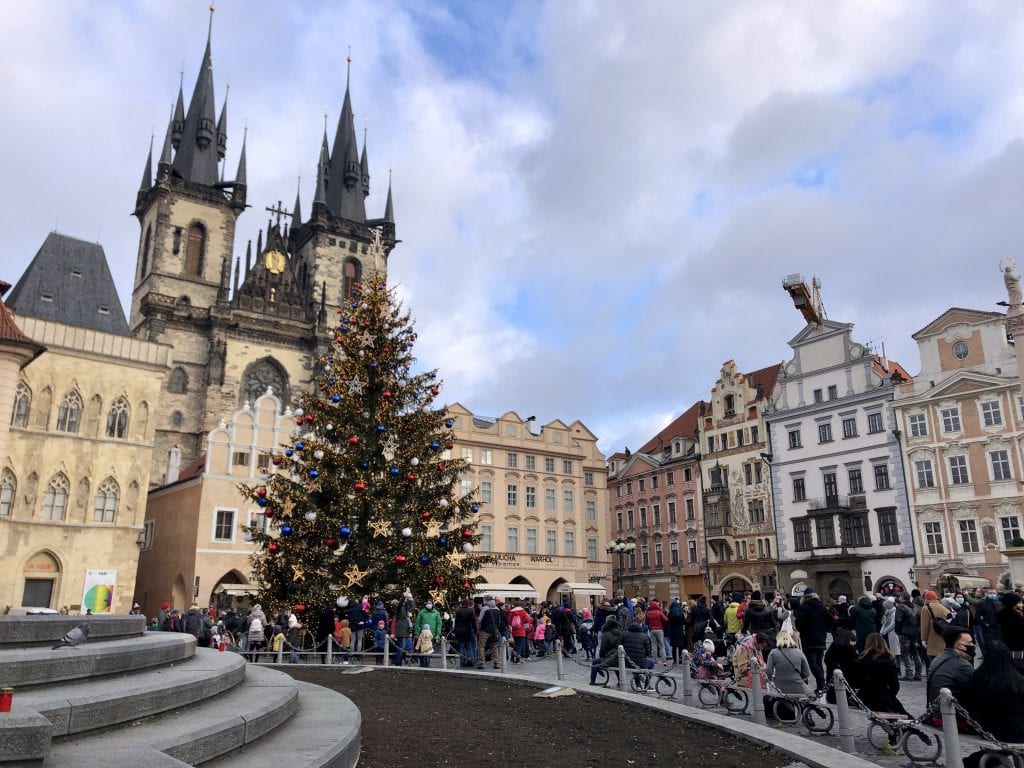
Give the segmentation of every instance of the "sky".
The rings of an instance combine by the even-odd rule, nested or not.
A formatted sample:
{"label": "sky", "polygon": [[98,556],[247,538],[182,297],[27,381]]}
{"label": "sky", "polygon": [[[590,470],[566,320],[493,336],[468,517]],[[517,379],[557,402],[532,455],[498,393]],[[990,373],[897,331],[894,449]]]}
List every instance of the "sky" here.
{"label": "sky", "polygon": [[[214,80],[219,102],[229,91],[227,177],[233,176],[246,126],[249,210],[239,219],[236,249],[255,237],[279,199],[290,209],[298,188],[309,213],[325,109],[332,137],[341,106],[351,45],[351,90],[357,125],[366,128],[371,180],[368,216],[382,216],[390,169],[399,244],[390,257],[389,277],[417,321],[419,363],[441,371],[444,402],[460,402],[477,414],[584,422],[606,454],[643,443],[712,387],[725,360],[748,372],[790,358],[788,343],[804,326],[781,282],[790,273],[819,277],[828,318],[855,324],[854,339],[874,344],[915,374],[921,365],[912,334],[951,306],[993,310],[1006,295],[997,264],[1006,256],[1024,261],[1024,8],[1012,2],[683,1],[483,0],[456,2],[219,0],[212,22]],[[210,16],[205,2],[103,2],[36,0],[5,7],[5,45],[0,48],[0,173],[0,277],[14,283],[51,230],[103,244],[123,302],[129,302],[140,228],[131,216],[152,132],[159,150],[182,69],[187,100],[201,60]]]}

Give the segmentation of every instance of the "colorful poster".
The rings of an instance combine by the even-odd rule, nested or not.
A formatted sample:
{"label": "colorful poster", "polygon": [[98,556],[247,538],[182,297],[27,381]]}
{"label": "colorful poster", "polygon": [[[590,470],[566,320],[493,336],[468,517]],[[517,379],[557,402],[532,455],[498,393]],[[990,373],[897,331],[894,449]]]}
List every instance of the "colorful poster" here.
{"label": "colorful poster", "polygon": [[111,613],[114,599],[117,570],[87,570],[85,576],[82,603],[82,608],[94,614],[105,613]]}

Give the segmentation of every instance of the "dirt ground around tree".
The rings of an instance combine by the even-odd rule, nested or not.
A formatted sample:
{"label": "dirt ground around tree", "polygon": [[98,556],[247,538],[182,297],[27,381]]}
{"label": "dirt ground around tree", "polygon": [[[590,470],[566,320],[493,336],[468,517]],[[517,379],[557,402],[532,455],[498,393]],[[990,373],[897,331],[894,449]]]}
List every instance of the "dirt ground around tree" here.
{"label": "dirt ground around tree", "polygon": [[293,677],[338,691],[352,700],[361,710],[363,727],[360,768],[426,768],[462,766],[469,768],[592,768],[596,766],[684,766],[688,768],[776,768],[794,763],[794,759],[776,750],[643,707],[586,695],[541,699],[532,696],[540,689],[462,675],[373,672],[361,674],[344,674],[342,669],[288,668]]}

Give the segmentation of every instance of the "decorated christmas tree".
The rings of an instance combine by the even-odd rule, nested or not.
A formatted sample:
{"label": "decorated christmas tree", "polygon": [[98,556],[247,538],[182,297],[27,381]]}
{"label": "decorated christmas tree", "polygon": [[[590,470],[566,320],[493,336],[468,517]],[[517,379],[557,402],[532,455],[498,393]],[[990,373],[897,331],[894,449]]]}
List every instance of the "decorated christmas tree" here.
{"label": "decorated christmas tree", "polygon": [[268,523],[246,529],[259,550],[253,556],[253,577],[262,585],[261,600],[272,609],[320,610],[346,596],[373,595],[388,600],[409,590],[418,601],[429,595],[437,604],[449,606],[472,591],[472,576],[487,559],[474,552],[479,539],[474,518],[478,507],[472,495],[458,497],[455,484],[468,463],[451,457],[453,423],[434,402],[441,390],[436,371],[414,373],[413,344],[416,338],[409,313],[403,310],[380,276],[372,276],[353,288],[348,304],[340,310],[331,350],[317,360],[313,392],[302,397],[294,411],[296,426],[292,441],[272,457],[273,470],[255,486],[242,486],[242,492],[257,502]]}

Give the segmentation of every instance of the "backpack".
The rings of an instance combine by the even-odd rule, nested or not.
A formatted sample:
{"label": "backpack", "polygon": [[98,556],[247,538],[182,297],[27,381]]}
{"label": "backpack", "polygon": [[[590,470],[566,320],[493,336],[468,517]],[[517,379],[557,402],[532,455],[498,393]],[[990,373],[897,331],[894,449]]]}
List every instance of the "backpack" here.
{"label": "backpack", "polygon": [[927,609],[932,621],[932,631],[942,636],[947,628],[951,625],[948,619],[944,619],[936,618],[928,605]]}
{"label": "backpack", "polygon": [[545,641],[551,641],[555,640],[556,636],[556,630],[553,623],[548,623],[545,627]]}
{"label": "backpack", "polygon": [[518,611],[514,612],[511,621],[511,629],[517,629],[521,628],[523,623],[520,615]]}
{"label": "backpack", "polygon": [[191,611],[185,616],[184,631],[192,635],[198,640],[206,635],[205,624],[202,615],[196,611]]}

